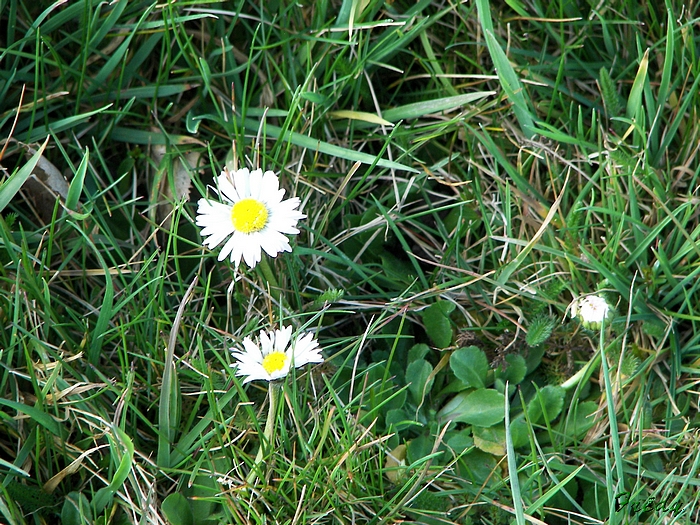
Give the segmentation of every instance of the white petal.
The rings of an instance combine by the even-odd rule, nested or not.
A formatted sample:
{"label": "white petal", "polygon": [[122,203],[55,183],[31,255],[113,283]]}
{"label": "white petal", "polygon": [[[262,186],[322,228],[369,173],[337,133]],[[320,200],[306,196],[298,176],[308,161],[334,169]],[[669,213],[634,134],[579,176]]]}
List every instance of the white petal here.
{"label": "white petal", "polygon": [[274,349],[279,352],[286,353],[287,347],[291,339],[292,331],[292,325],[285,327],[284,326],[276,332],[276,338],[275,345]]}
{"label": "white petal", "polygon": [[276,232],[271,232],[260,236],[259,244],[264,251],[271,257],[276,257],[278,253],[285,252],[283,251],[291,252],[291,247],[288,239],[284,236]]}
{"label": "white petal", "polygon": [[243,168],[233,173],[233,183],[240,199],[244,199],[250,196],[250,190],[249,185],[250,173],[247,168]]}
{"label": "white petal", "polygon": [[232,203],[238,202],[241,199],[232,181],[226,173],[227,172],[223,172],[217,179],[217,183],[220,196]]}
{"label": "white petal", "polygon": [[249,185],[249,191],[248,196],[249,196],[257,200],[261,200],[262,180],[263,176],[261,168],[250,172]]}
{"label": "white petal", "polygon": [[321,349],[318,342],[314,338],[313,334],[307,333],[296,341],[294,345],[294,363],[296,368],[308,363],[318,363],[323,362],[323,358],[320,353]]}
{"label": "white petal", "polygon": [[236,373],[237,376],[246,376],[244,380],[243,379],[243,384],[247,383],[254,380],[265,380],[269,381],[273,379],[272,378],[263,367],[261,364],[253,363],[249,364],[239,364]]}
{"label": "white petal", "polygon": [[263,358],[271,353],[274,349],[274,332],[268,333],[262,330],[259,335],[260,345]]}
{"label": "white petal", "polygon": [[240,263],[240,254],[236,252],[237,245],[236,244],[236,237],[234,233],[224,245],[221,250],[218,256],[218,261],[222,261],[231,253],[231,261],[235,266],[236,269]]}
{"label": "white petal", "polygon": [[260,194],[263,200],[267,203],[279,203],[284,195],[285,191],[284,189],[280,190],[279,185],[279,179],[275,173],[268,170],[263,174],[261,182],[261,192]]}
{"label": "white petal", "polygon": [[259,243],[251,242],[248,238],[252,236],[246,236],[246,242],[242,243],[241,247],[243,258],[248,266],[251,268],[255,267],[261,258],[261,247]]}

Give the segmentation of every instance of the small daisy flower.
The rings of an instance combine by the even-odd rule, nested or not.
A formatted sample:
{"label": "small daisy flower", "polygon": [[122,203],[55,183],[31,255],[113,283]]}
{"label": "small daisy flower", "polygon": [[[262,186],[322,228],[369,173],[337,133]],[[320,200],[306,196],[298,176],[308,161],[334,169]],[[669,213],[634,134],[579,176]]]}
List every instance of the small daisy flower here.
{"label": "small daisy flower", "polygon": [[611,307],[603,297],[599,295],[590,295],[585,297],[579,298],[574,301],[571,306],[571,317],[578,317],[585,328],[596,330],[601,328],[603,321],[607,319],[612,313]]}
{"label": "small daisy flower", "polygon": [[271,171],[262,172],[261,168],[251,172],[244,168],[230,173],[226,168],[217,179],[218,193],[222,202],[211,201],[207,199],[199,199],[196,224],[202,228],[201,235],[205,238],[203,244],[211,249],[228,239],[223,246],[218,256],[220,262],[229,255],[237,270],[242,258],[251,269],[261,260],[261,249],[272,257],[284,251],[291,252],[289,240],[284,234],[298,234],[297,221],[307,217],[296,208],[300,205],[300,199],[295,197],[282,201],[285,191],[279,188],[279,178]]}
{"label": "small daisy flower", "polygon": [[286,377],[292,367],[298,368],[308,363],[322,363],[323,359],[319,345],[310,332],[292,341],[292,326],[282,327],[281,329],[269,332],[261,331],[259,335],[259,344],[254,343],[249,336],[243,339],[244,350],[232,348],[232,355],[238,362],[230,366],[237,367],[236,375],[245,377],[243,384],[255,380],[261,380],[272,381]]}

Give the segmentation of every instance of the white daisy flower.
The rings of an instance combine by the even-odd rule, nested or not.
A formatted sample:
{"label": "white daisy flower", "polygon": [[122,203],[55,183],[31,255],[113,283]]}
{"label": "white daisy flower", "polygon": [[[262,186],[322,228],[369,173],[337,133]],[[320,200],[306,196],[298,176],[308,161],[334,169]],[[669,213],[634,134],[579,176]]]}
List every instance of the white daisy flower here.
{"label": "white daisy flower", "polygon": [[298,368],[308,363],[323,363],[320,346],[311,333],[307,333],[291,342],[292,326],[282,327],[281,329],[269,332],[261,331],[259,335],[259,344],[254,343],[249,336],[243,339],[243,349],[231,349],[233,357],[239,361],[231,367],[237,367],[236,375],[245,377],[243,384],[255,380],[262,380],[271,381],[284,378],[292,367]]}
{"label": "white daisy flower", "polygon": [[579,317],[583,326],[589,329],[599,329],[602,325],[603,321],[607,319],[612,313],[612,309],[605,299],[599,295],[589,295],[589,296],[578,298],[571,304],[571,317]]}
{"label": "white daisy flower", "polygon": [[207,199],[199,199],[196,224],[202,228],[201,235],[206,237],[202,243],[212,249],[228,238],[217,257],[220,262],[229,255],[237,270],[242,258],[251,269],[261,260],[261,249],[272,257],[284,251],[291,252],[289,240],[284,234],[298,234],[297,221],[307,217],[296,209],[300,204],[300,199],[295,197],[282,201],[285,191],[279,188],[279,180],[273,171],[262,172],[261,168],[251,172],[245,168],[230,173],[226,168],[217,178],[218,194],[222,202],[211,201]]}

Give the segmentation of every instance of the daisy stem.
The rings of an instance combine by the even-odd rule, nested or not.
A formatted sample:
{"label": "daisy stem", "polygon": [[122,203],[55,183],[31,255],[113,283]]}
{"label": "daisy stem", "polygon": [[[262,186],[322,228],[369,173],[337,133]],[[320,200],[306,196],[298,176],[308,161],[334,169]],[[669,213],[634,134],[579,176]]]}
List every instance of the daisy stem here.
{"label": "daisy stem", "polygon": [[269,284],[269,290],[274,299],[280,303],[285,309],[292,310],[284,298],[281,293],[280,287],[276,278],[268,262],[267,258],[263,255],[258,265],[259,266],[263,277]]}
{"label": "daisy stem", "polygon": [[269,398],[269,408],[263,438],[261,441],[254,463],[246,480],[248,485],[252,485],[258,477],[258,468],[262,462],[264,457],[264,451],[265,447],[269,447],[268,451],[272,449],[273,433],[275,421],[277,401],[280,387],[276,382],[270,381],[268,386]]}

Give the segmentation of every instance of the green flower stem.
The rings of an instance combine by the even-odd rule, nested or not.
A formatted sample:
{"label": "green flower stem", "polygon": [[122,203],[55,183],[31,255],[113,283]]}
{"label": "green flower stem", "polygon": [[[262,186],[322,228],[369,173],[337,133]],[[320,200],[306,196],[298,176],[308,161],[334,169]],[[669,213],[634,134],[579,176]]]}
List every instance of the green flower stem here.
{"label": "green flower stem", "polygon": [[272,446],[278,395],[281,386],[271,381],[268,388],[269,396],[269,408],[263,438],[261,441],[254,463],[246,480],[248,485],[254,484],[258,477],[258,469],[265,455],[265,447],[268,447],[268,453],[273,450]]}
{"label": "green flower stem", "polygon": [[265,255],[264,254],[258,264],[265,280],[270,284],[271,292],[275,298],[279,300],[281,295],[278,282],[269,264]]}
{"label": "green flower stem", "polygon": [[[263,255],[258,265],[263,278],[263,287],[267,289],[268,287],[270,293],[274,299],[282,305],[284,309],[291,311],[291,307],[290,306],[282,295],[280,286],[265,255]],[[266,281],[269,286],[264,283]]]}
{"label": "green flower stem", "polygon": [[[566,390],[568,390],[582,382],[587,380],[600,363],[601,358],[604,354],[604,350],[603,346],[606,338],[605,319],[604,319],[599,328],[599,336],[600,340],[599,345],[600,349],[594,355],[581,369],[563,383],[560,386]],[[607,367],[607,361],[605,365]]]}
{"label": "green flower stem", "polygon": [[596,369],[601,358],[601,353],[596,351],[596,354],[590,359],[588,363],[584,366],[570,378],[560,385],[563,389],[567,390],[579,384],[582,380],[586,380],[590,376],[594,369]]}

